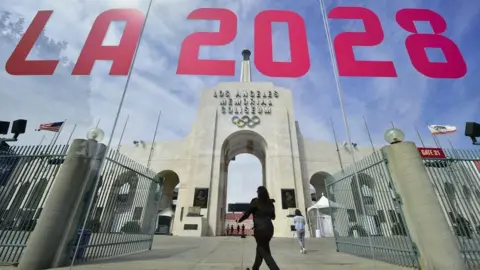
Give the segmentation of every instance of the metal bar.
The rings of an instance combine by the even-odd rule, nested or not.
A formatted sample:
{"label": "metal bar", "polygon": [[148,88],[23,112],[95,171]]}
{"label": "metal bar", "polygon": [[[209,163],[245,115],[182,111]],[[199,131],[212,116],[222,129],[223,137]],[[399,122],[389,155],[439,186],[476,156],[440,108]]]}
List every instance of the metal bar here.
{"label": "metal bar", "polygon": [[[480,213],[480,171],[474,162],[480,162],[480,152],[477,150],[460,150],[452,148],[444,150],[454,158],[445,163],[445,167],[427,167],[427,171],[438,195],[439,201],[445,213],[446,220],[450,226],[452,232],[456,237],[465,260],[470,269],[478,269],[480,260],[480,244],[476,239],[480,229],[476,218]],[[423,162],[429,162],[436,161],[440,163],[445,160],[439,159],[427,159]],[[474,225],[472,229],[472,222]]]}
{"label": "metal bar", "polygon": [[[344,168],[344,170],[334,175],[335,180],[327,182],[327,194],[333,187],[335,196],[335,202],[343,207],[331,213],[333,225],[335,229],[335,242],[339,251],[403,266],[410,267],[419,267],[414,246],[411,242],[406,226],[400,226],[404,220],[400,204],[397,210],[394,201],[396,192],[390,188],[392,184],[389,173],[386,169],[386,160],[381,152],[377,151],[358,161],[355,167],[351,165]],[[352,172],[356,171],[356,175]]]}

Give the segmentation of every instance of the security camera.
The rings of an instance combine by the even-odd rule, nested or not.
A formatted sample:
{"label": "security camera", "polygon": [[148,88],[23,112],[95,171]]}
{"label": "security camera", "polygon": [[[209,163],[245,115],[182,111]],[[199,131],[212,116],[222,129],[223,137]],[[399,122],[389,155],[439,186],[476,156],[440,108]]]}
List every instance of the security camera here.
{"label": "security camera", "polygon": [[144,145],[146,143],[142,140],[140,140],[140,144]]}
{"label": "security camera", "polygon": [[355,149],[357,147],[357,143],[352,143],[352,145]]}
{"label": "security camera", "polygon": [[138,146],[139,142],[137,141],[133,141],[133,144],[136,146]]}
{"label": "security camera", "polygon": [[349,144],[347,142],[343,142],[343,146],[345,147]]}

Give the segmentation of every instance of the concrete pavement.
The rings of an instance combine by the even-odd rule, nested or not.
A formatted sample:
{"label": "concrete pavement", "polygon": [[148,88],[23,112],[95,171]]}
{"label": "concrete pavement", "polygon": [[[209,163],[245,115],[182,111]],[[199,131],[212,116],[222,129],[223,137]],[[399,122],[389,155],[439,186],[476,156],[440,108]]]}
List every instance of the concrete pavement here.
{"label": "concrete pavement", "polygon": [[[106,269],[123,270],[185,270],[189,269],[202,270],[207,269],[230,270],[244,269],[251,266],[254,258],[255,242],[251,236],[244,239],[237,237],[206,237],[202,238],[167,236],[156,236],[151,251],[115,258],[99,260],[73,267],[74,270]],[[367,269],[397,270],[408,269],[400,267],[336,252],[333,239],[307,239],[307,254],[300,254],[297,242],[292,239],[278,238],[272,240],[272,249],[273,255],[281,269],[294,270],[319,269],[325,270],[344,269],[358,270]],[[269,269],[264,263],[261,269]]]}

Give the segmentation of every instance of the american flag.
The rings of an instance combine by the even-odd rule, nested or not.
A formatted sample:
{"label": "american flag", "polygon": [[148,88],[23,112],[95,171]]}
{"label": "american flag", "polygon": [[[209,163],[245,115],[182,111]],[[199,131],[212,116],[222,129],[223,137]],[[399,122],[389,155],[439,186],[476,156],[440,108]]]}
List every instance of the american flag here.
{"label": "american flag", "polygon": [[38,131],[46,131],[59,132],[61,128],[64,123],[65,122],[51,122],[53,123],[40,124],[39,128],[35,130]]}

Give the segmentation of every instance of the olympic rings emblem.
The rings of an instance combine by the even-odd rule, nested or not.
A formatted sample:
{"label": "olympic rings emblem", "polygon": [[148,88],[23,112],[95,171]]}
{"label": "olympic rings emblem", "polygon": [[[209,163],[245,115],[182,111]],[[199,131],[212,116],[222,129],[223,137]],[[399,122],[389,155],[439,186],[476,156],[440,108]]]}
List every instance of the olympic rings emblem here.
{"label": "olympic rings emblem", "polygon": [[242,128],[246,126],[247,126],[250,128],[252,128],[259,124],[260,124],[260,119],[258,116],[254,116],[251,118],[248,116],[244,116],[240,117],[236,116],[233,116],[232,119],[232,123],[236,125],[237,127]]}

